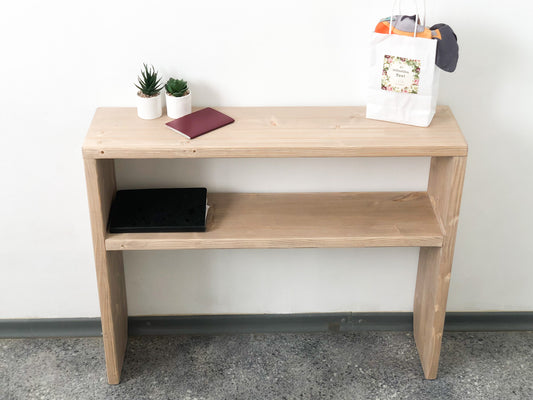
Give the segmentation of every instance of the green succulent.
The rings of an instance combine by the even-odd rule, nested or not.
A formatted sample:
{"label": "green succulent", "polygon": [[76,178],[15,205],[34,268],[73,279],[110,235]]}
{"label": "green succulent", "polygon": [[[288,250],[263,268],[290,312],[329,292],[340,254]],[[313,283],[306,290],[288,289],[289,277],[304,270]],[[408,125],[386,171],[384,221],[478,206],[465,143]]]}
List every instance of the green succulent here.
{"label": "green succulent", "polygon": [[177,97],[181,97],[187,94],[188,90],[188,86],[186,81],[185,80],[170,78],[167,82],[165,86],[166,92],[170,95]]}
{"label": "green succulent", "polygon": [[145,63],[144,66],[144,70],[141,70],[142,76],[142,80],[140,76],[138,79],[139,85],[135,84],[135,85],[141,92],[144,96],[149,97],[157,96],[163,87],[160,83],[161,78],[158,78],[158,74],[155,70],[153,66],[148,67]]}

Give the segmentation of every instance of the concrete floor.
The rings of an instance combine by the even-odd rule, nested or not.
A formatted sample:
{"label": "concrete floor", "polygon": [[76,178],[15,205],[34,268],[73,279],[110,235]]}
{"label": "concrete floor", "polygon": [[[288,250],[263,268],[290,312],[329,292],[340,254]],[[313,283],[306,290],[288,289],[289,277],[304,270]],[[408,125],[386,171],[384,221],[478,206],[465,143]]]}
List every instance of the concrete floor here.
{"label": "concrete floor", "polygon": [[204,336],[131,337],[128,346],[121,385],[111,386],[106,383],[102,338],[0,339],[0,400],[54,399],[134,399],[199,399],[449,399],[533,399],[533,332],[465,333],[445,333],[438,380],[424,381],[411,332],[358,332],[356,333],[280,334]]}

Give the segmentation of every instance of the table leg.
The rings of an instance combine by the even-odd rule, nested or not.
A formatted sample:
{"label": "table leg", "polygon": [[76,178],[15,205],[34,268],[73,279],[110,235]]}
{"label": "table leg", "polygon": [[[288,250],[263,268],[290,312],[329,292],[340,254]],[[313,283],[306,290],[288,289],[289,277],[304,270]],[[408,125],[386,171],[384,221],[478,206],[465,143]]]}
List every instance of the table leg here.
{"label": "table leg", "polygon": [[437,375],[447,300],[458,220],[466,163],[466,157],[432,157],[428,186],[428,194],[432,202],[434,210],[439,221],[444,235],[443,246],[439,248],[433,248],[425,247],[420,249],[419,261],[414,302],[414,336],[426,379],[435,379]]}
{"label": "table leg", "polygon": [[106,159],[84,159],[92,232],[99,297],[107,374],[109,384],[119,384],[120,377],[127,341],[127,323],[128,317],[122,251],[106,251],[105,244],[106,225],[111,203],[116,191],[114,161]]}

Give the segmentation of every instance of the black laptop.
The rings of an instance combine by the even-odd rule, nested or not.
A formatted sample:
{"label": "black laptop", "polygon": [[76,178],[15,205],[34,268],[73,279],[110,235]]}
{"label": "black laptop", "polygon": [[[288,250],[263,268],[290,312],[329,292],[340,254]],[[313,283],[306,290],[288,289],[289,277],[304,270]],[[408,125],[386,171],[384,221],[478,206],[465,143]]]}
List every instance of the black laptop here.
{"label": "black laptop", "polygon": [[166,188],[164,189],[152,189],[118,190],[112,204],[108,224],[109,233],[161,232],[206,232],[207,188]]}

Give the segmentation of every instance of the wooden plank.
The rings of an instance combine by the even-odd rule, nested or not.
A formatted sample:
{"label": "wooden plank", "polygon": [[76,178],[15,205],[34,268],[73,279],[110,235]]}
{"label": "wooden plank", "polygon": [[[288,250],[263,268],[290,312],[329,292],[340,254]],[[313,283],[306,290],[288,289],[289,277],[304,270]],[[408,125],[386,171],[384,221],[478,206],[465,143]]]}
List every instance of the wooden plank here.
{"label": "wooden plank", "polygon": [[109,210],[116,188],[115,183],[114,160],[99,160],[85,159],[85,168],[92,232],[96,269],[106,363],[108,380],[109,384],[119,384],[120,377],[127,341],[127,306],[122,251],[114,252],[106,251],[105,244],[106,223]]}
{"label": "wooden plank", "polygon": [[414,336],[426,379],[435,379],[437,375],[446,307],[460,206],[466,163],[466,157],[432,157],[428,188],[428,192],[436,214],[444,234],[443,244],[441,248],[434,248],[422,247],[420,252],[414,304]]}
{"label": "wooden plank", "polygon": [[424,246],[442,246],[442,234],[426,192],[377,192],[373,193],[318,193],[248,194],[230,193],[222,194],[210,193],[208,197],[211,207],[207,232],[183,233],[151,233],[107,234],[106,249],[112,250],[185,249],[216,248],[278,248],[331,247]]}
{"label": "wooden plank", "polygon": [[343,157],[366,156],[466,156],[467,144],[449,108],[440,105],[429,128],[423,128],[365,119],[365,107],[216,107],[221,111],[233,117],[236,122],[193,140],[189,140],[168,129],[164,124],[170,120],[167,116],[152,120],[138,119],[135,108],[99,108],[96,112],[83,147],[84,158],[196,158],[219,157]]}

